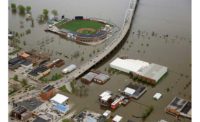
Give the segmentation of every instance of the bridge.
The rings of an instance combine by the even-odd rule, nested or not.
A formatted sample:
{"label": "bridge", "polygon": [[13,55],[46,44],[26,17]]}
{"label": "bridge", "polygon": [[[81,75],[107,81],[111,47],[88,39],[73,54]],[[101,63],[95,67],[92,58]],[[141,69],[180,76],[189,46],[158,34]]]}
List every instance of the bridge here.
{"label": "bridge", "polygon": [[[98,55],[95,57],[94,57],[87,62],[82,65],[77,69],[75,70],[65,77],[64,77],[61,79],[51,83],[49,84],[53,85],[58,88],[72,81],[77,78],[90,69],[102,60],[107,56],[121,43],[123,39],[126,35],[130,28],[132,20],[133,17],[136,9],[138,0],[130,0],[129,7],[127,10],[124,21],[124,23],[118,35],[115,39],[113,39],[111,43],[106,46],[104,50],[100,51]],[[40,90],[36,90],[27,92],[26,93],[19,96],[13,96],[12,98],[15,98],[16,101],[20,100],[22,98],[26,98],[38,96],[38,95],[40,92]],[[12,100],[10,97],[9,101],[13,101]],[[39,89],[39,86],[38,87]]]}
{"label": "bridge", "polygon": [[120,31],[118,36],[116,36],[116,37],[111,43],[106,46],[104,50],[100,51],[98,55],[94,57],[87,62],[82,65],[78,68],[72,72],[67,76],[60,80],[54,82],[54,83],[51,84],[57,86],[55,87],[60,87],[66,83],[70,81],[72,81],[77,78],[90,69],[103,59],[113,51],[122,41],[125,36],[129,30],[131,25],[132,19],[136,9],[138,0],[130,0],[129,7],[126,12],[126,13],[123,25]]}

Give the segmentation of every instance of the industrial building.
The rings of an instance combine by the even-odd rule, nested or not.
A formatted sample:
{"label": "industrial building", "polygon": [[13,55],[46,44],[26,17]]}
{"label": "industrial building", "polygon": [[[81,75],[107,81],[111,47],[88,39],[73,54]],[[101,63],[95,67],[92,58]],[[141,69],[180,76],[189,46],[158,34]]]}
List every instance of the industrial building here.
{"label": "industrial building", "polygon": [[9,69],[14,70],[20,67],[23,62],[24,64],[25,60],[19,57],[15,57],[15,58],[10,59],[8,63],[9,63]]}
{"label": "industrial building", "polygon": [[143,81],[151,84],[154,85],[167,73],[168,69],[167,67],[152,63],[150,65],[150,63],[139,60],[129,59],[124,59],[116,58],[115,60],[110,63],[110,67],[133,75],[133,77]]}
{"label": "industrial building", "polygon": [[40,65],[42,66],[39,66],[34,69],[30,72],[28,74],[29,77],[34,80],[37,80],[49,74],[51,70],[45,66],[44,65]]}
{"label": "industrial building", "polygon": [[53,105],[53,110],[55,110],[62,113],[67,113],[65,112],[69,111],[69,104],[68,106],[67,102],[69,98],[70,97],[65,96],[61,94],[57,94],[52,98],[50,100]]}
{"label": "industrial building", "polygon": [[133,84],[131,83],[127,85],[122,92],[122,94],[131,98],[138,99],[146,92],[146,87],[142,85],[138,84]]}
{"label": "industrial building", "polygon": [[81,81],[88,84],[92,82],[95,76],[97,76],[97,73],[91,72],[88,73],[82,77],[81,76]]}
{"label": "industrial building", "polygon": [[48,100],[54,96],[56,91],[54,86],[50,85],[47,85],[46,88],[45,86],[41,92],[40,97],[44,100]]}
{"label": "industrial building", "polygon": [[14,110],[11,111],[11,117],[15,117],[13,118],[24,121],[31,117],[31,115],[32,115],[30,111],[28,111],[25,107],[21,106],[17,106]]}
{"label": "industrial building", "polygon": [[108,75],[101,73],[100,73],[96,76],[95,76],[93,80],[95,83],[102,84],[106,83],[110,78]]}
{"label": "industrial building", "polygon": [[22,106],[26,108],[27,110],[32,111],[39,107],[39,106],[43,104],[44,103],[40,100],[34,97],[29,99],[16,103],[18,106]]}
{"label": "industrial building", "polygon": [[89,83],[94,82],[98,84],[103,84],[107,82],[110,78],[108,75],[100,72],[91,71],[85,75],[81,78],[81,81],[88,84]]}
{"label": "industrial building", "polygon": [[165,111],[168,113],[178,117],[181,116],[189,118],[191,118],[191,110],[192,112],[191,107],[191,102],[187,100],[177,97],[176,96],[166,108]]}

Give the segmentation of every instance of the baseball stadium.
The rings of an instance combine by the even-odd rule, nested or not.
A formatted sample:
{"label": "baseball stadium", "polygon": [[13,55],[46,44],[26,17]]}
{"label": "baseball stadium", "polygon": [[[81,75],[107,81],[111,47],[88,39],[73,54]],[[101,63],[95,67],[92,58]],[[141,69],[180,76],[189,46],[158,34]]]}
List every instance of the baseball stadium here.
{"label": "baseball stadium", "polygon": [[50,25],[49,30],[57,33],[62,36],[66,37],[66,38],[79,43],[88,44],[93,44],[101,42],[106,39],[108,34],[111,30],[111,28],[112,28],[110,24],[107,24],[107,22],[102,20],[86,18],[83,18],[83,16],[76,16],[74,19],[70,20],[63,19],[63,20],[53,25],[53,27],[51,26]]}

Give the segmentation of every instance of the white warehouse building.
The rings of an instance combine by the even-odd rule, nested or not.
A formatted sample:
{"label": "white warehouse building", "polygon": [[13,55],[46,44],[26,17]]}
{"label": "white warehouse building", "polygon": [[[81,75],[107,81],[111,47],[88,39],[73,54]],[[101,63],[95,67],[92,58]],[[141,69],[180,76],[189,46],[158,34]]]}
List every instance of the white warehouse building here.
{"label": "white warehouse building", "polygon": [[116,58],[115,60],[110,63],[110,67],[127,73],[132,73],[133,75],[134,76],[151,84],[155,84],[161,79],[163,75],[167,73],[168,68],[167,67],[152,63],[151,64],[147,62],[139,60],[129,59],[124,59]]}

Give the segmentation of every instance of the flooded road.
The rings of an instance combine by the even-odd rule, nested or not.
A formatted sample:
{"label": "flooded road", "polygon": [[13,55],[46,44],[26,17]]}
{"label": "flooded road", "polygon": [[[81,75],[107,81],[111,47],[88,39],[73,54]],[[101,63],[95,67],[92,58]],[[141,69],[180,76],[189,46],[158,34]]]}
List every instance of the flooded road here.
{"label": "flooded road", "polygon": [[[130,103],[125,107],[121,107],[115,111],[113,115],[118,114],[124,117],[123,122],[127,121],[129,118],[138,122],[142,121],[141,119],[133,118],[132,115],[139,116],[145,111],[146,106],[154,105],[154,110],[146,120],[146,122],[155,122],[161,119],[164,119],[170,122],[177,122],[176,118],[165,113],[164,109],[175,96],[178,96],[190,100],[191,98],[191,19],[191,0],[140,0],[138,6],[133,22],[131,30],[124,44],[103,62],[94,68],[108,74],[109,63],[117,57],[122,56],[128,56],[128,58],[138,59],[163,65],[168,67],[169,71],[166,77],[165,77],[154,87],[144,84],[148,88],[146,93],[138,100]],[[80,65],[96,54],[98,50],[102,50],[109,41],[96,46],[91,46],[81,45],[61,38],[57,35],[51,33],[47,33],[42,30],[46,27],[45,23],[41,25],[35,20],[34,28],[30,26],[30,22],[26,22],[25,19],[17,14],[13,15],[9,10],[9,29],[24,34],[27,29],[31,29],[31,34],[25,35],[20,38],[21,41],[20,46],[24,49],[35,49],[39,50],[42,44],[41,51],[52,53],[52,58],[61,58],[65,60],[67,65],[73,63]],[[25,5],[31,5],[33,17],[36,19],[38,15],[42,13],[42,9],[46,8],[50,10],[56,9],[60,15],[64,14],[67,18],[72,18],[76,15],[81,15],[89,17],[94,17],[109,20],[116,24],[120,27],[123,22],[124,15],[129,1],[127,0],[108,0],[110,1],[102,0],[87,0],[83,1],[77,0],[49,0],[37,2],[33,0],[9,0],[9,3],[13,3]],[[76,105],[74,109],[78,111],[87,108],[101,113],[105,110],[99,109],[98,99],[98,95],[105,90],[110,90],[117,93],[118,89],[124,88],[124,86],[133,81],[126,75],[122,73],[116,73],[114,74],[110,73],[111,78],[105,85],[90,84],[88,87],[89,91],[87,97],[78,97],[74,95],[67,94]],[[163,97],[158,101],[153,100],[153,95],[157,92],[163,93]],[[187,122],[192,121],[184,118],[181,118],[180,122]],[[20,28],[21,22],[19,21],[23,21],[24,28]],[[75,57],[72,55],[79,53],[79,56]],[[62,67],[54,72],[59,72],[63,67]],[[80,61],[82,57],[84,57],[84,61]],[[23,44],[25,40],[26,45]]]}

